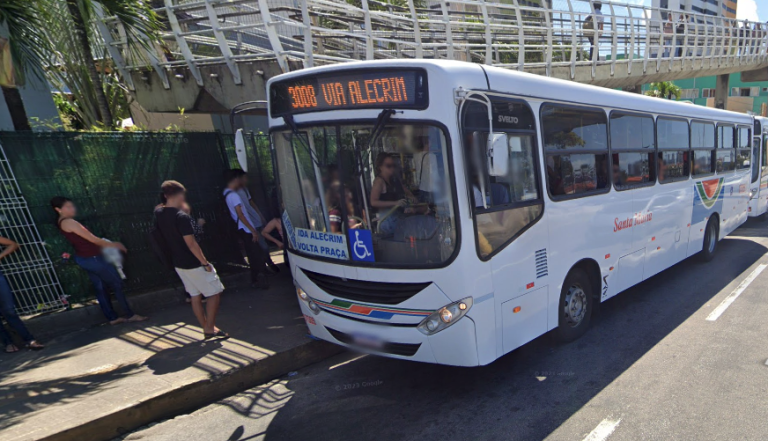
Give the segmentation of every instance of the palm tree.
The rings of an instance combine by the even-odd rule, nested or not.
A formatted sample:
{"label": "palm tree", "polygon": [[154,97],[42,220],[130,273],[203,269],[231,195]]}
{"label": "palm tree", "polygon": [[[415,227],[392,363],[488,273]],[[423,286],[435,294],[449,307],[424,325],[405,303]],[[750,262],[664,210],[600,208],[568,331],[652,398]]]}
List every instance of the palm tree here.
{"label": "palm tree", "polygon": [[649,90],[645,92],[645,95],[654,97],[667,99],[671,100],[673,95],[677,101],[682,95],[682,89],[678,86],[671,82],[660,82],[650,83]]}
{"label": "palm tree", "polygon": [[6,29],[8,37],[7,42],[13,67],[12,72],[6,72],[6,79],[0,84],[15,130],[20,131],[31,130],[26,111],[18,87],[24,84],[27,74],[32,74],[39,78],[43,78],[42,62],[48,53],[47,35],[42,31],[45,27],[38,12],[39,0],[2,0],[0,4],[0,26]]}
{"label": "palm tree", "polygon": [[[105,88],[110,88],[108,62],[101,62],[101,73],[94,60],[108,58],[101,54],[94,54],[94,47],[103,47],[103,43],[94,26],[97,8],[102,8],[105,16],[114,16],[123,28],[125,37],[131,50],[140,47],[150,48],[157,39],[159,20],[145,0],[0,0],[0,25],[4,24],[8,29],[13,64],[18,78],[28,71],[43,77],[43,68],[47,68],[50,79],[58,87],[71,89],[79,103],[92,118],[86,118],[89,126],[97,122],[108,128],[114,128],[114,120]],[[9,108],[13,106],[14,124],[17,130],[30,130],[20,97],[15,98],[10,90],[11,96],[5,98]]]}
{"label": "palm tree", "polygon": [[[96,19],[95,8],[101,7],[105,15],[116,17],[125,30],[125,34],[129,46],[138,45],[148,47],[156,37],[159,26],[158,19],[147,2],[140,0],[65,0],[75,39],[86,60],[96,60],[91,42],[100,38],[95,34],[92,24]],[[85,66],[94,92],[99,115],[99,120],[106,128],[114,128],[114,120],[104,88],[104,83],[94,62],[88,62]],[[102,63],[102,71],[106,65]]]}

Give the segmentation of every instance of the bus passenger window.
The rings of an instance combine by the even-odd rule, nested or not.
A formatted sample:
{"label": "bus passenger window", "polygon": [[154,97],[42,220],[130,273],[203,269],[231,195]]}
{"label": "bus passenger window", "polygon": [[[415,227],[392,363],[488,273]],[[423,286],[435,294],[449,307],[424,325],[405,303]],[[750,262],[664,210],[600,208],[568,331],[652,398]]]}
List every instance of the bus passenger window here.
{"label": "bus passenger window", "polygon": [[547,184],[552,197],[604,192],[609,188],[607,119],[604,111],[548,105],[543,105],[541,112],[541,117],[544,136],[544,145],[546,157]]}
{"label": "bus passenger window", "polygon": [[739,127],[738,131],[739,137],[736,152],[736,158],[735,169],[746,169],[750,168],[750,155],[752,142],[751,129],[746,127]]}
{"label": "bus passenger window", "polygon": [[716,139],[715,134],[715,126],[713,123],[697,122],[691,122],[691,129],[692,166],[693,168],[692,173],[694,177],[705,176],[714,173],[714,164]]}
{"label": "bus passenger window", "polygon": [[[657,122],[657,131],[658,153],[657,157],[659,182],[663,184],[681,180],[688,179],[690,173],[689,150],[690,140],[688,122],[683,120],[659,118]],[[711,126],[711,138],[712,148],[714,148],[714,125]],[[705,150],[704,155],[711,158],[711,151]]]}
{"label": "bus passenger window", "polygon": [[612,160],[612,180],[615,187],[620,190],[651,184],[656,181],[656,172],[654,163],[655,143],[653,117],[640,116],[616,113],[612,113],[610,130],[611,136]]}
{"label": "bus passenger window", "polygon": [[733,126],[718,126],[718,145],[716,151],[716,173],[721,174],[735,170],[735,151],[734,151],[736,131]]}
{"label": "bus passenger window", "polygon": [[[663,183],[683,179],[687,179],[689,175],[689,151],[664,151],[660,150],[658,154],[658,174],[659,182]],[[711,155],[707,154],[710,159]]]}

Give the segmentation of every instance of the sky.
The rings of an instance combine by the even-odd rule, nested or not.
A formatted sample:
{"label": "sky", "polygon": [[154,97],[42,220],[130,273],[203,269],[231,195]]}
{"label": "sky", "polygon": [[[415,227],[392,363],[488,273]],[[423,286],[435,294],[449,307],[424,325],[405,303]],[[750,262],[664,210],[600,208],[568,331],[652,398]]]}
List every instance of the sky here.
{"label": "sky", "polygon": [[748,19],[752,21],[768,21],[768,0],[738,0],[737,18],[742,19]]}
{"label": "sky", "polygon": [[[751,21],[760,21],[764,22],[768,21],[768,0],[738,0],[737,18],[742,19],[748,19]],[[651,6],[651,0],[627,0],[628,3],[640,4],[644,4],[647,6]]]}

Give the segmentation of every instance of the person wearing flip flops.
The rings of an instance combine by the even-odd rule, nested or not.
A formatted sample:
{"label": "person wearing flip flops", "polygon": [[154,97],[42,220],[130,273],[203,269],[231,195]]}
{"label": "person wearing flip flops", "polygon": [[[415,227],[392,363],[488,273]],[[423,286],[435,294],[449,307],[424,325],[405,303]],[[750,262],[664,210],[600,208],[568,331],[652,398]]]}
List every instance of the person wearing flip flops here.
{"label": "person wearing flip flops", "polygon": [[[215,326],[215,322],[220,303],[220,295],[223,291],[224,287],[213,266],[208,262],[195,238],[191,217],[183,210],[186,203],[186,189],[182,184],[176,181],[164,181],[161,186],[161,199],[165,203],[155,211],[156,227],[163,239],[171,261],[177,273],[183,282],[186,292],[190,294],[193,311],[203,330],[205,339],[218,338],[228,338],[229,335]],[[203,298],[207,299],[206,306],[202,303]]]}
{"label": "person wearing flip flops", "polygon": [[[45,346],[37,342],[19,317],[15,309],[14,297],[9,283],[4,275],[0,272],[0,314],[8,324],[24,342],[26,348],[33,350],[40,350]],[[19,351],[19,347],[15,345],[11,336],[5,329],[0,321],[0,340],[2,340],[6,353],[14,353]],[[1,260],[17,250],[20,246],[14,241],[4,237],[0,237],[0,246],[5,247],[0,254],[0,260]]]}
{"label": "person wearing flip flops", "polygon": [[[127,250],[122,243],[105,240],[97,237],[74,218],[77,214],[77,210],[72,200],[62,196],[57,196],[51,199],[50,204],[59,217],[57,225],[61,233],[72,245],[75,251],[74,259],[78,266],[84,269],[95,288],[97,299],[103,313],[111,325],[115,325],[127,322],[140,322],[148,319],[133,312],[122,289],[122,280],[114,265],[107,262],[102,255],[102,248],[116,248],[126,254]],[[105,286],[111,288],[123,311],[124,317],[120,317],[113,309],[110,298],[105,290]]]}

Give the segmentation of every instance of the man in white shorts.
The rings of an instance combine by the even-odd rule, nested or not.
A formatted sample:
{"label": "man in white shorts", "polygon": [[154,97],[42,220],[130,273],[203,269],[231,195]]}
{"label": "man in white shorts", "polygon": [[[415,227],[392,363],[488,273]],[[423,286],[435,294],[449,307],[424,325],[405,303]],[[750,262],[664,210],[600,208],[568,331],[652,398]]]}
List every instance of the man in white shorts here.
{"label": "man in white shorts", "polygon": [[[186,201],[186,188],[177,181],[165,181],[161,187],[161,194],[164,205],[155,211],[156,221],[156,226],[165,241],[165,248],[169,254],[174,267],[191,297],[191,301],[194,313],[204,331],[205,339],[210,339],[215,337],[226,338],[230,336],[216,327],[215,322],[220,303],[220,295],[223,291],[224,287],[217,274],[214,267],[206,259],[194,236],[191,219],[181,208]],[[202,301],[203,296],[208,300],[204,308]]]}

